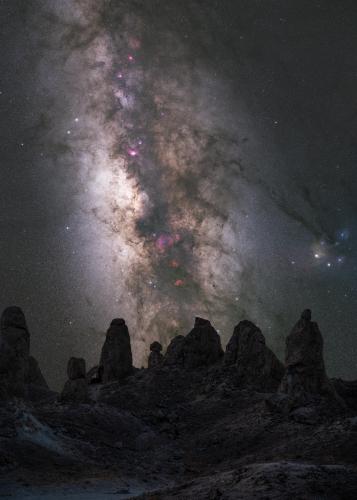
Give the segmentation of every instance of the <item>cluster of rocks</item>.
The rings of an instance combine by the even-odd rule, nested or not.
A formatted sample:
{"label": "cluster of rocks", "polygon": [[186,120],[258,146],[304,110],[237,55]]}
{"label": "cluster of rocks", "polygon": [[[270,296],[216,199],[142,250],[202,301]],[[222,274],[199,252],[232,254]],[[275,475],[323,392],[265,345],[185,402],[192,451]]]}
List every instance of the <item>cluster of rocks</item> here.
{"label": "cluster of rocks", "polygon": [[277,392],[279,401],[283,400],[291,408],[304,404],[316,395],[328,398],[343,404],[335,389],[334,383],[327,378],[323,356],[323,339],[316,322],[311,321],[311,311],[307,309],[302,312],[301,317],[287,337],[286,348],[285,365],[279,361],[275,354],[267,347],[264,336],[259,328],[252,322],[243,320],[236,326],[224,352],[221,346],[220,337],[208,320],[196,317],[194,327],[187,336],[180,335],[173,338],[167,348],[166,355],[161,354],[162,346],[157,341],[150,345],[151,352],[149,358],[149,368],[156,368],[164,366],[173,366],[190,370],[199,367],[219,364],[228,375],[233,374],[240,386],[247,386],[269,392]]}
{"label": "cluster of rocks", "polygon": [[79,358],[70,358],[67,368],[68,381],[66,383],[60,397],[63,402],[85,402],[89,400],[88,385],[100,383],[104,384],[123,379],[133,372],[132,355],[129,332],[125,320],[121,318],[113,319],[106,334],[106,338],[102,348],[99,365],[92,368],[86,373],[85,359]]}
{"label": "cluster of rocks", "polygon": [[[341,402],[334,385],[327,377],[323,357],[323,340],[317,324],[311,320],[311,311],[306,309],[286,339],[285,367],[266,345],[264,336],[259,328],[251,322],[246,320],[242,321],[236,326],[224,352],[221,345],[220,336],[208,320],[196,317],[193,329],[185,336],[179,335],[172,339],[163,356],[161,344],[156,341],[151,344],[148,365],[149,370],[173,367],[180,369],[189,370],[217,365],[228,377],[232,374],[241,386],[249,386],[268,392],[276,391],[279,396],[269,402],[272,406],[284,403],[290,407],[305,403],[311,396],[318,395]],[[20,308],[13,306],[4,310],[1,318],[0,357],[1,397],[17,396],[27,398],[34,387],[49,391],[36,360],[30,354],[30,336],[24,315]],[[134,373],[129,332],[124,319],[118,318],[112,321],[107,331],[98,366],[86,372],[85,360],[81,358],[71,358],[68,363],[67,372],[68,378],[60,397],[62,402],[84,402],[89,400],[88,385],[95,383],[106,384],[124,379]]]}
{"label": "cluster of rocks", "polygon": [[[51,473],[53,483],[63,483],[68,480],[92,477],[116,477],[155,478],[154,486],[161,489],[151,498],[241,498],[267,497],[272,498],[313,498],[334,488],[337,495],[325,498],[356,498],[357,476],[348,464],[356,463],[357,423],[354,411],[357,407],[357,383],[328,379],[323,358],[323,340],[317,324],[311,319],[311,311],[305,310],[287,338],[285,364],[281,363],[267,345],[261,330],[252,322],[246,320],[239,322],[224,350],[218,333],[208,320],[196,317],[192,330],[185,336],[180,335],[172,339],[166,350],[157,340],[150,345],[147,370],[133,367],[129,331],[123,319],[114,319],[109,326],[97,365],[87,371],[84,359],[71,357],[67,367],[67,380],[60,395],[50,393],[35,359],[30,356],[30,336],[23,313],[18,307],[5,309],[0,322],[0,389],[4,398],[21,397],[0,404],[0,467],[7,481],[12,469],[14,477],[25,477],[28,482]],[[160,490],[170,484],[175,484],[172,488]],[[325,464],[340,464],[333,468]]]}

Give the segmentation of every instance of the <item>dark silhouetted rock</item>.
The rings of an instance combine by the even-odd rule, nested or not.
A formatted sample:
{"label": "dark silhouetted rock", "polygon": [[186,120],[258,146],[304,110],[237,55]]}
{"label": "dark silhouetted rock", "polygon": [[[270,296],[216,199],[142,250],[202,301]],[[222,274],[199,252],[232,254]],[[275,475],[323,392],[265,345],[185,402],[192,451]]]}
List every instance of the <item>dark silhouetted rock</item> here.
{"label": "dark silhouetted rock", "polygon": [[1,327],[0,342],[0,381],[2,388],[1,394],[7,397],[11,397],[15,396],[24,398],[33,399],[31,395],[35,395],[38,400],[42,398],[42,395],[48,396],[53,394],[49,389],[35,358],[30,355],[30,336],[27,326],[24,314],[20,308],[16,306],[10,306],[3,311],[0,322]]}
{"label": "dark silhouetted rock", "polygon": [[[67,380],[60,399],[66,404],[58,404],[38,390],[31,394],[31,402],[13,400],[0,405],[0,472],[5,496],[13,491],[21,496],[25,488],[34,499],[61,489],[58,485],[71,485],[83,499],[94,487],[96,499],[110,492],[115,496],[131,496],[142,493],[140,498],[242,500],[261,498],[280,499],[355,499],[357,490],[357,418],[352,410],[340,407],[317,395],[300,404],[287,393],[262,391],[263,383],[276,383],[273,374],[281,371],[281,366],[270,352],[259,329],[250,322],[240,322],[227,348],[224,367],[218,336],[208,321],[197,318],[192,332],[186,337],[176,337],[169,345],[162,368],[134,369],[123,381],[89,386],[84,377],[85,369],[83,361],[70,359]],[[338,381],[339,390],[353,402],[357,384]],[[118,348],[115,335],[121,335],[125,322],[113,322],[108,335],[108,350],[110,335],[114,335],[114,349]],[[103,365],[88,370],[87,381],[101,380]],[[150,352],[161,353],[161,347],[154,342]],[[304,326],[312,321],[307,314],[303,315]],[[36,370],[31,368],[32,379],[37,379]],[[241,387],[237,381],[253,381]]]}
{"label": "dark silhouetted rock", "polygon": [[86,369],[85,360],[82,358],[78,358],[72,357],[69,361],[67,367],[67,373],[69,380],[65,384],[62,392],[60,398],[61,402],[87,402],[89,399],[88,391],[88,387],[86,379]]}
{"label": "dark silhouetted rock", "polygon": [[5,309],[1,318],[1,341],[15,351],[17,357],[23,360],[28,360],[30,348],[30,336],[26,325],[26,321],[23,313],[20,307],[12,306]]}
{"label": "dark silhouetted rock", "polygon": [[184,358],[184,347],[185,337],[182,335],[178,335],[172,339],[167,348],[164,358],[164,365],[171,365],[183,366]]}
{"label": "dark silhouetted rock", "polygon": [[286,339],[286,358],[285,363],[286,371],[280,387],[281,392],[288,394],[296,400],[304,401],[308,395],[322,395],[332,397],[337,399],[337,395],[333,386],[326,374],[323,356],[323,339],[318,326],[316,322],[311,321],[311,311],[307,309],[302,313],[300,318]]}
{"label": "dark silhouetted rock", "polygon": [[277,392],[272,394],[267,397],[265,401],[266,405],[270,410],[274,412],[278,412],[287,415],[291,411],[294,406],[294,400],[286,394]]}
{"label": "dark silhouetted rock", "polygon": [[162,350],[162,346],[159,342],[155,341],[150,345],[150,351],[153,352],[161,352]]}
{"label": "dark silhouetted rock", "polygon": [[209,321],[202,318],[196,317],[194,327],[185,338],[183,347],[184,353],[184,367],[190,369],[202,366],[208,366],[215,363],[222,358],[223,354],[220,337]]}
{"label": "dark silhouetted rock", "polygon": [[27,394],[25,385],[29,367],[30,336],[26,324],[25,316],[20,308],[16,306],[12,306],[5,309],[1,317],[0,358],[0,372],[1,382],[9,396],[23,397]]}
{"label": "dark silhouetted rock", "polygon": [[41,371],[37,361],[33,356],[29,356],[28,371],[26,378],[26,382],[27,384],[31,384],[49,389],[46,381]]}
{"label": "dark silhouetted rock", "polygon": [[62,392],[60,398],[61,402],[88,402],[89,400],[88,390],[88,386],[84,378],[73,380],[68,380],[65,384]]}
{"label": "dark silhouetted rock", "polygon": [[244,320],[239,323],[235,328],[232,336],[227,345],[224,357],[224,366],[235,366],[238,377],[244,383],[263,386],[269,389],[275,390],[280,383],[284,373],[284,369],[283,365],[277,358],[273,352],[266,346],[265,339],[260,329],[250,321]]}
{"label": "dark silhouetted rock", "polygon": [[17,306],[9,306],[4,310],[2,314],[0,324],[2,332],[3,331],[10,327],[17,329],[22,329],[28,332],[26,321],[24,314],[21,308]]}
{"label": "dark silhouetted rock", "polygon": [[127,376],[133,371],[132,360],[132,356],[130,340],[128,329],[125,323],[124,319],[114,319],[111,323],[106,335],[106,339],[102,349],[100,364],[100,368],[102,375],[102,381],[105,383],[115,380],[119,380]]}
{"label": "dark silhouetted rock", "polygon": [[312,425],[316,424],[319,420],[319,414],[315,407],[300,407],[298,408],[293,410],[290,414],[290,418],[297,422],[305,424]]}
{"label": "dark silhouetted rock", "polygon": [[69,379],[70,380],[74,380],[87,377],[86,376],[86,366],[85,361],[83,358],[79,358],[71,357],[68,363],[67,368],[67,375]]}
{"label": "dark silhouetted rock", "polygon": [[306,322],[310,322],[312,318],[312,311],[309,309],[305,309],[301,314],[301,320],[305,321]]}
{"label": "dark silhouetted rock", "polygon": [[348,407],[349,407],[355,411],[357,411],[357,381],[347,381],[340,379],[332,379],[331,381],[333,384],[338,395],[344,400]]}
{"label": "dark silhouetted rock", "polygon": [[196,317],[194,327],[186,337],[180,335],[173,338],[168,347],[164,359],[164,364],[179,366],[189,369],[193,369],[199,367],[212,365],[222,358],[223,352],[219,335],[208,320],[202,318]]}
{"label": "dark silhouetted rock", "polygon": [[162,346],[159,342],[155,341],[150,346],[150,352],[151,350],[148,360],[148,368],[154,368],[161,365],[163,361],[163,356],[161,352],[162,350]]}
{"label": "dark silhouetted rock", "polygon": [[102,382],[102,376],[101,371],[99,366],[94,366],[88,371],[86,375],[86,379],[88,384],[98,384]]}

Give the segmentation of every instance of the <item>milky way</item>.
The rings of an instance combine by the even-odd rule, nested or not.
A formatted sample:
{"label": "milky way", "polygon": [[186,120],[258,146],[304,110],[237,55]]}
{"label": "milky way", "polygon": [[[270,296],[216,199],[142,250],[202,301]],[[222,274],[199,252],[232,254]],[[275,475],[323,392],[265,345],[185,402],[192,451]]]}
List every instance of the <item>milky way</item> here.
{"label": "milky way", "polygon": [[[244,237],[246,210],[239,211],[243,196],[239,193],[240,145],[247,128],[228,115],[227,94],[231,91],[203,65],[190,63],[190,54],[176,33],[164,31],[152,39],[153,25],[145,26],[145,15],[135,15],[128,4],[120,2],[109,6],[95,2],[86,2],[77,6],[53,4],[54,11],[61,18],[55,22],[63,29],[55,32],[57,44],[64,46],[59,55],[66,58],[64,67],[72,116],[61,117],[66,134],[65,147],[69,148],[68,161],[74,163],[78,196],[75,214],[80,218],[80,238],[92,237],[86,248],[90,255],[89,279],[99,285],[100,292],[96,300],[126,317],[134,334],[134,349],[138,363],[145,354],[148,342],[158,338],[165,343],[176,332],[187,330],[195,314],[208,315],[219,325],[230,324],[229,310],[237,310],[236,299],[242,292],[240,284],[246,245]],[[45,73],[53,60],[45,59],[43,64]],[[230,117],[235,131],[224,126]],[[61,164],[65,160],[62,145],[59,152]],[[58,145],[54,143],[54,154],[58,155]],[[109,27],[105,21],[107,15],[110,19]],[[147,16],[156,16],[148,11]]]}
{"label": "milky way", "polygon": [[[298,3],[279,9],[270,2],[262,9],[259,2],[141,1],[56,1],[36,2],[25,14],[26,31],[36,54],[31,83],[31,153],[35,158],[38,181],[35,191],[47,210],[46,223],[53,222],[62,257],[56,285],[64,288],[53,316],[66,318],[56,342],[60,357],[67,358],[74,351],[95,363],[103,338],[102,333],[112,317],[124,316],[131,331],[135,365],[145,364],[149,343],[159,339],[165,346],[176,333],[187,333],[196,315],[210,318],[226,343],[235,324],[245,316],[261,326],[269,343],[281,357],[284,337],[302,308],[310,306],[326,335],[329,370],[350,376],[357,369],[345,350],[355,349],[351,313],[357,302],[352,280],[347,277],[355,271],[352,240],[354,235],[353,160],[347,145],[332,136],[332,113],[326,116],[326,131],[317,91],[322,82],[312,91],[314,57],[323,54],[324,15],[316,4],[316,19],[306,24],[299,17]],[[303,62],[305,39],[316,45],[316,51]],[[306,27],[305,38],[295,39],[299,22]],[[63,376],[57,373],[51,377],[56,381]],[[28,304],[40,300],[32,295]]]}

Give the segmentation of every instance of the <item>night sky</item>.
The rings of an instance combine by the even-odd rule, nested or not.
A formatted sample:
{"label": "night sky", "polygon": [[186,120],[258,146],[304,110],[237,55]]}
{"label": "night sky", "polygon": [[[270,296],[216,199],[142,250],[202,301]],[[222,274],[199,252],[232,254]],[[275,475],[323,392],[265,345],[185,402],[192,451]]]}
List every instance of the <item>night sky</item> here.
{"label": "night sky", "polygon": [[88,369],[98,361],[105,331],[112,317],[125,317],[131,333],[135,365],[145,364],[150,341],[159,340],[165,345],[176,334],[187,334],[196,315],[209,318],[226,343],[239,320],[246,318],[258,323],[275,353],[283,359],[285,337],[303,309],[310,306],[324,336],[326,365],[330,375],[357,379],[357,4],[353,0],[4,0],[0,2],[0,162],[0,260],[1,308],[15,303],[24,309],[31,333],[31,348],[52,387],[58,387],[64,380],[67,359],[72,355],[86,357]]}

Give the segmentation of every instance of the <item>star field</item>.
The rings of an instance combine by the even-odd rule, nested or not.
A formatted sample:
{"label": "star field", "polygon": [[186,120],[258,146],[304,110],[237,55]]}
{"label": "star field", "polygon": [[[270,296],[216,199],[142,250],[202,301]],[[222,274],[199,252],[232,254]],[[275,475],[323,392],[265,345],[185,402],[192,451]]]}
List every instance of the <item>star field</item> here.
{"label": "star field", "polygon": [[356,257],[356,170],[357,36],[355,32],[357,9],[353,2],[227,0],[217,1],[112,0],[20,1],[0,1],[2,58],[0,75],[1,145],[2,150],[0,211],[2,307],[15,303],[25,310],[32,336],[32,348],[51,384],[57,385],[63,380],[65,363],[71,355],[84,355],[89,366],[96,363],[104,332],[113,317],[125,317],[131,331],[135,365],[145,364],[149,344],[155,339],[166,345],[173,335],[188,332],[195,315],[210,318],[226,343],[238,321],[246,317],[259,325],[273,350],[282,358],[285,336],[303,308],[310,307],[324,334],[327,369],[332,376],[357,378],[356,351],[357,262]]}

